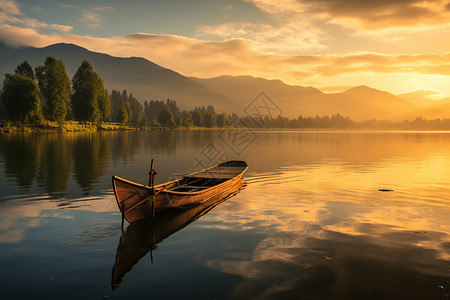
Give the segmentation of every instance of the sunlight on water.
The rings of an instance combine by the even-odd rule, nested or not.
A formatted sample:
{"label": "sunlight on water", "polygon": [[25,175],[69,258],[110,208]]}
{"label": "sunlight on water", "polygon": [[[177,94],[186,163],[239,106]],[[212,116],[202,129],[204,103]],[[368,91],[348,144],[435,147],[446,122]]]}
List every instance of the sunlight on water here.
{"label": "sunlight on water", "polygon": [[[0,261],[9,271],[0,277],[6,296],[12,296],[19,286],[29,286],[18,294],[24,299],[37,292],[38,298],[57,299],[62,295],[74,299],[88,295],[98,298],[107,295],[115,299],[148,295],[175,298],[185,297],[190,298],[278,299],[282,298],[393,299],[429,299],[445,297],[450,286],[450,133],[428,132],[256,132],[257,139],[238,156],[219,140],[214,132],[178,132],[174,131],[78,135],[0,136],[0,249],[4,254]],[[150,157],[156,159],[157,181],[161,183],[199,169],[195,159],[212,140],[229,158],[245,160],[250,166],[245,176],[245,188],[194,222],[181,222],[179,229],[167,220],[152,225],[126,228],[123,237],[120,228],[121,219],[111,187],[111,174],[146,184]],[[112,292],[110,287],[111,269],[124,248],[129,262]],[[84,291],[76,289],[79,284],[87,287]],[[178,218],[188,214],[196,211],[185,211]],[[158,232],[162,239],[154,240]]]}

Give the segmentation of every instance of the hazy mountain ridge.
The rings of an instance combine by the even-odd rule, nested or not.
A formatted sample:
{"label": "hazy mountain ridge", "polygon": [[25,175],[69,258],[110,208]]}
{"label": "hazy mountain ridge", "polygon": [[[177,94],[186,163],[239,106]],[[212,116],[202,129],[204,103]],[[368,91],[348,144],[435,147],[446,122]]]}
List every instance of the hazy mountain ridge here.
{"label": "hazy mountain ridge", "polygon": [[18,64],[27,60],[33,68],[44,63],[46,56],[52,56],[60,60],[65,64],[70,79],[84,60],[89,61],[97,73],[101,76],[108,91],[125,89],[141,101],[148,100],[165,100],[169,98],[176,100],[183,109],[192,109],[197,105],[213,104],[218,110],[231,112],[236,108],[236,103],[222,95],[210,91],[202,85],[178,73],[163,67],[143,58],[132,57],[128,58],[120,58],[101,53],[92,52],[84,48],[71,44],[57,44],[42,48],[24,48],[14,49],[6,47],[0,48],[0,74],[13,73]]}
{"label": "hazy mountain ridge", "polygon": [[216,78],[206,79],[195,79],[213,91],[221,93],[245,105],[249,105],[262,90],[271,98],[271,100],[280,107],[284,115],[292,118],[300,115],[307,116],[340,114],[351,118],[357,120],[386,117],[387,112],[371,104],[363,102],[356,98],[342,93],[337,93],[327,94],[315,88],[311,87],[294,86],[288,85],[279,80],[270,80],[248,76],[221,76]]}
{"label": "hazy mountain ridge", "polygon": [[243,116],[245,107],[252,104],[254,99],[263,91],[282,110],[282,114],[291,118],[295,118],[299,116],[331,115],[339,113],[354,120],[377,119],[404,120],[421,116],[425,118],[444,117],[450,117],[450,101],[436,101],[436,105],[426,107],[420,106],[417,98],[391,94],[365,86],[358,86],[341,93],[325,93],[313,87],[294,86],[286,84],[279,80],[270,80],[248,76],[223,76],[207,79],[203,79],[184,76],[174,71],[158,65],[146,59],[137,57],[123,58],[115,57],[102,53],[93,52],[73,44],[56,44],[41,48],[11,48],[0,44],[0,74],[12,73],[18,64],[26,60],[34,67],[42,65],[47,56],[52,56],[63,61],[70,79],[84,60],[89,61],[97,73],[101,76],[108,91],[125,89],[141,101],[148,100],[157,100],[174,99],[182,109],[192,109],[196,106],[213,104],[218,112],[234,112]]}

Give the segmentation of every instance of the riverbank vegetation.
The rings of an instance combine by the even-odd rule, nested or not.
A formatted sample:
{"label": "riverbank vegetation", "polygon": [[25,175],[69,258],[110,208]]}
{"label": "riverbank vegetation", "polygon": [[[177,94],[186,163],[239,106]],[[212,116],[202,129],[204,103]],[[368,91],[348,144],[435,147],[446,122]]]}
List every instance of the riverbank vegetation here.
{"label": "riverbank vegetation", "polygon": [[88,62],[84,60],[70,81],[63,62],[52,57],[47,57],[43,65],[33,69],[26,60],[17,67],[13,74],[6,74],[0,94],[0,131],[82,131],[115,130],[131,130],[157,128],[162,129],[187,128],[191,129],[206,128],[280,129],[344,129],[362,130],[366,129],[377,130],[450,130],[450,119],[425,120],[419,117],[411,121],[407,120],[400,122],[381,120],[354,121],[339,114],[328,116],[301,116],[292,119],[281,116],[274,117],[264,116],[239,116],[235,114],[217,113],[212,105],[197,107],[189,111],[180,109],[175,100],[146,100],[142,103],[126,90],[121,91],[113,90],[110,95],[105,88],[102,79]]}

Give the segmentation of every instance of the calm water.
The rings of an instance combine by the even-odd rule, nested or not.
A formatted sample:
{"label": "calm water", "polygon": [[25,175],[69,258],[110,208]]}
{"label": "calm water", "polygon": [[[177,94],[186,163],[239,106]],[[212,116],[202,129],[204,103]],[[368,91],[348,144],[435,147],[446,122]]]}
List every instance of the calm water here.
{"label": "calm water", "polygon": [[[179,299],[440,299],[450,295],[450,133],[415,132],[283,132],[154,131],[84,134],[0,134],[0,299],[124,299],[139,298]],[[249,164],[244,188],[236,195],[213,207],[177,212],[172,216],[127,227],[123,236],[120,227],[121,217],[116,206],[111,184],[111,174],[146,184],[151,157],[156,159],[157,183],[165,182],[223,159],[243,159]],[[183,221],[187,217],[200,219],[189,224]],[[381,192],[377,189],[393,189],[389,192]]]}

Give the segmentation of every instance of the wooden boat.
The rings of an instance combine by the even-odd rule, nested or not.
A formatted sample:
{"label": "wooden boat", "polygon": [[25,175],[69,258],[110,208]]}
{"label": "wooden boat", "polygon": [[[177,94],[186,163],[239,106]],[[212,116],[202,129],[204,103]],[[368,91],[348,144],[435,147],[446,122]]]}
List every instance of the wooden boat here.
{"label": "wooden boat", "polygon": [[157,215],[153,218],[149,218],[130,224],[122,235],[117,249],[115,261],[112,271],[112,280],[111,282],[113,290],[119,287],[127,273],[130,272],[137,263],[150,252],[150,258],[153,263],[153,250],[156,250],[159,243],[163,241],[173,234],[184,228],[209,212],[215,207],[234,196],[244,188],[243,179],[239,179],[237,183],[225,193],[215,196],[208,200],[187,209],[175,209],[166,211]]}
{"label": "wooden boat", "polygon": [[116,176],[112,176],[113,187],[118,205],[123,217],[130,223],[150,217],[162,212],[170,209],[188,206],[206,201],[217,195],[225,194],[239,182],[248,167],[244,161],[229,161],[207,169],[184,176],[180,179],[165,183],[153,186],[154,176],[153,165],[150,172],[150,180],[148,186],[132,182]]}

